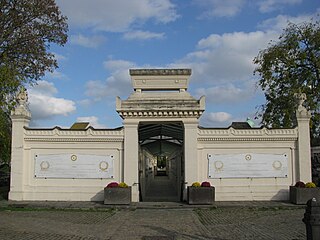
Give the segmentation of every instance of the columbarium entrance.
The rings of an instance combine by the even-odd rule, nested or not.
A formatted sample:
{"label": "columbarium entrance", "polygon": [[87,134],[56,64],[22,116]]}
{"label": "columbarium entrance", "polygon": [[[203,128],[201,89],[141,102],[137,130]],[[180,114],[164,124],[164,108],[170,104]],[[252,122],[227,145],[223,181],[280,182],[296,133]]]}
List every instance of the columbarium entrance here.
{"label": "columbarium entrance", "polygon": [[179,201],[186,198],[186,188],[188,184],[198,180],[198,163],[197,148],[198,120],[205,108],[205,100],[204,96],[199,99],[193,98],[187,90],[191,73],[191,69],[129,69],[133,87],[133,92],[126,100],[116,99],[116,109],[123,121],[124,128],[123,161],[123,179],[128,185],[132,186],[132,199],[134,202],[141,201]]}
{"label": "columbarium entrance", "polygon": [[165,123],[139,123],[139,171],[140,201],[180,201],[182,198],[182,190],[184,179],[184,165],[183,156],[184,132],[182,122],[175,122]]}

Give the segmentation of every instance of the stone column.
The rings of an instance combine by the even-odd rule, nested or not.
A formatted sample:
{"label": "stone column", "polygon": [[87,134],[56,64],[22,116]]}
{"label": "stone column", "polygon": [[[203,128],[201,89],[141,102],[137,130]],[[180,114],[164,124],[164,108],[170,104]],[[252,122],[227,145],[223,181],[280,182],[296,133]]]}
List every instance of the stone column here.
{"label": "stone column", "polygon": [[139,202],[139,186],[138,163],[138,151],[139,147],[138,138],[138,120],[125,119],[123,123],[124,123],[124,158],[123,167],[124,169],[123,174],[124,172],[123,180],[130,186],[132,186],[132,202]]}
{"label": "stone column", "polygon": [[10,200],[23,200],[24,163],[24,127],[29,127],[29,122],[31,118],[31,114],[27,106],[27,100],[28,98],[26,90],[23,88],[18,95],[17,99],[19,103],[17,107],[11,112],[12,126],[12,138],[11,171],[11,179],[9,197]]}
{"label": "stone column", "polygon": [[310,137],[310,119],[311,115],[309,111],[302,105],[306,98],[306,94],[301,94],[299,97],[299,106],[296,112],[297,121],[298,125],[298,163],[296,167],[297,167],[297,181],[299,181],[308,182],[312,180],[311,165],[311,160]]}
{"label": "stone column", "polygon": [[202,180],[198,178],[198,162],[197,145],[198,125],[198,121],[195,117],[195,119],[189,119],[183,120],[184,126],[184,147],[185,177],[184,200],[186,200],[187,186],[190,186],[193,182],[200,181]]}

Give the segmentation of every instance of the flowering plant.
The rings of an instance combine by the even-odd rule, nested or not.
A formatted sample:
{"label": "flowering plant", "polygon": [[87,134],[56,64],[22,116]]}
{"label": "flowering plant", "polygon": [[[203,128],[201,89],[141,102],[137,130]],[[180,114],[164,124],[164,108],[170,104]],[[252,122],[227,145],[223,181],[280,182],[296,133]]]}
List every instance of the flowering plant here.
{"label": "flowering plant", "polygon": [[305,185],[306,188],[316,188],[317,187],[315,183],[311,182],[307,182]]}
{"label": "flowering plant", "polygon": [[128,188],[128,185],[126,183],[122,182],[118,183],[116,182],[112,182],[110,183],[105,187],[110,188],[119,188],[117,187],[122,188]]}
{"label": "flowering plant", "polygon": [[305,183],[301,181],[298,181],[295,185],[295,187],[300,188],[315,188],[317,187],[315,183],[311,182],[309,182]]}
{"label": "flowering plant", "polygon": [[210,182],[205,181],[200,184],[200,182],[196,182],[192,183],[192,185],[190,186],[195,187],[211,187],[211,186]]}
{"label": "flowering plant", "polygon": [[201,186],[200,182],[194,182],[193,184],[192,182],[192,187],[200,187]]}

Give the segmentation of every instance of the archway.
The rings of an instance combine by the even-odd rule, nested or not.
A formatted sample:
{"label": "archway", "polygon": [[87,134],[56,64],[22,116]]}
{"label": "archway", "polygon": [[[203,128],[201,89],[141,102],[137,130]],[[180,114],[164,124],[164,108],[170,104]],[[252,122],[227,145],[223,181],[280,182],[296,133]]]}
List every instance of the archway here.
{"label": "archway", "polygon": [[153,123],[147,122],[143,122],[139,124],[139,172],[140,194],[140,201],[181,201],[181,194],[182,184],[184,181],[184,164],[183,149],[184,135],[183,124],[180,122]]}

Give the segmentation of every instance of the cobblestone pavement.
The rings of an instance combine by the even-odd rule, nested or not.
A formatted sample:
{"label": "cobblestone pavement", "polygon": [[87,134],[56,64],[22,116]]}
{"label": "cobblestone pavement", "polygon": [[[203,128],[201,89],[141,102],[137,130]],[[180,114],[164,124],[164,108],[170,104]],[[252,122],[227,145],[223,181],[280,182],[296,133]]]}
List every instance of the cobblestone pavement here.
{"label": "cobblestone pavement", "polygon": [[227,207],[205,208],[143,208],[113,209],[109,208],[91,209],[54,209],[4,208],[0,208],[0,239],[33,239],[42,240],[60,239],[64,240],[97,239],[125,239],[160,240],[193,239],[199,240],[212,239],[245,239],[266,239],[293,240],[306,239],[305,226],[302,220],[305,208],[297,207],[250,207]]}

